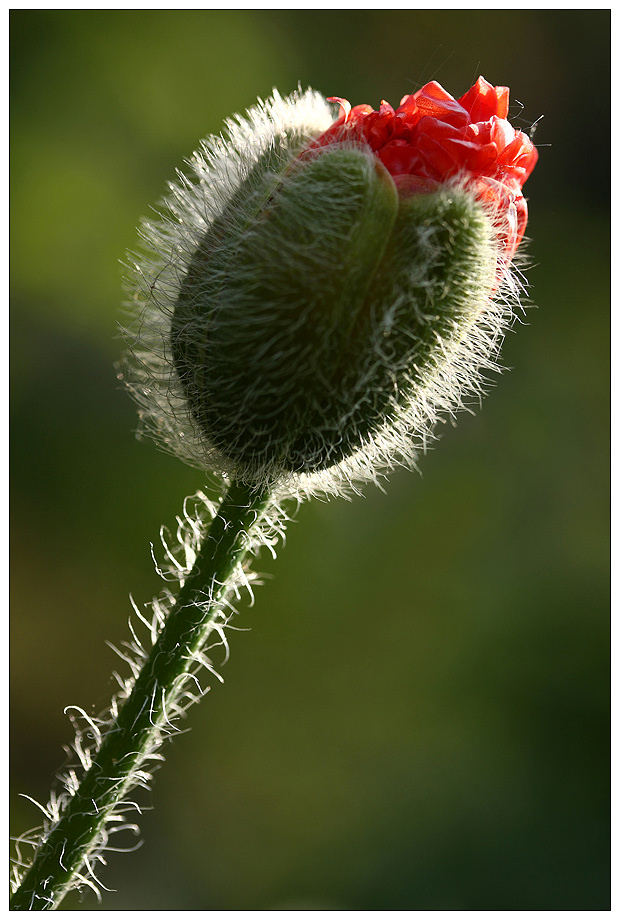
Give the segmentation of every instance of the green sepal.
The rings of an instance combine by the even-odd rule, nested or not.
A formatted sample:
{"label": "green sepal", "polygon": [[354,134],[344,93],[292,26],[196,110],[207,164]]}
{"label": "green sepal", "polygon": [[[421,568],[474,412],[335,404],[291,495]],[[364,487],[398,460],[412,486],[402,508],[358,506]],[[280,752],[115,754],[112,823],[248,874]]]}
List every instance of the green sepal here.
{"label": "green sepal", "polygon": [[351,342],[373,276],[381,260],[398,212],[398,196],[392,179],[382,165],[364,149],[333,148],[294,163],[275,188],[271,187],[256,215],[236,215],[227,231],[222,225],[206,237],[193,262],[178,300],[173,323],[173,348],[176,366],[196,421],[209,441],[242,470],[259,475],[270,469],[305,471],[331,465],[343,456],[343,420],[349,414],[348,391],[343,385]]}
{"label": "green sepal", "polygon": [[490,300],[495,276],[495,252],[489,220],[482,206],[466,190],[447,186],[433,192],[400,197],[391,176],[369,149],[338,146],[310,154],[279,172],[257,173],[238,193],[234,209],[214,224],[194,256],[178,300],[172,326],[173,356],[195,422],[209,446],[215,446],[242,479],[270,479],[287,472],[312,472],[329,467],[352,455],[417,397]]}

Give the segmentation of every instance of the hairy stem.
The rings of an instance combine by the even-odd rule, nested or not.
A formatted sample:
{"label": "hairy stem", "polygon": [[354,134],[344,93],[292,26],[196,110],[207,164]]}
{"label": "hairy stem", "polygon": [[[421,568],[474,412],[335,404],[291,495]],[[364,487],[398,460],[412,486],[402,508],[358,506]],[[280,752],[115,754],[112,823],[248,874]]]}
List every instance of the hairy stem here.
{"label": "hairy stem", "polygon": [[120,710],[112,728],[105,736],[90,768],[56,824],[38,848],[33,863],[9,902],[12,910],[55,910],[82,870],[96,847],[107,819],[135,782],[136,773],[147,752],[151,751],[168,719],[167,709],[183,676],[188,673],[210,630],[211,622],[224,601],[233,572],[249,548],[248,533],[257,522],[268,501],[268,492],[258,492],[238,483],[232,483],[203,541],[192,569],[185,579],[158,638],[135,681],[132,691]]}

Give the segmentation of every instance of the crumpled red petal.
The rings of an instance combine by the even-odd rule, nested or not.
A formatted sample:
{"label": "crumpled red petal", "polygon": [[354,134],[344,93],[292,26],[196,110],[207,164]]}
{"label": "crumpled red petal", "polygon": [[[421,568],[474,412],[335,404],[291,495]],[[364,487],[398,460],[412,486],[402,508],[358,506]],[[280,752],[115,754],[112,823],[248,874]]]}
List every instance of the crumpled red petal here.
{"label": "crumpled red petal", "polygon": [[475,194],[490,205],[503,224],[500,236],[506,262],[510,261],[524,233],[527,221],[527,206],[521,190],[538,160],[538,152],[525,132],[514,129],[507,119],[509,103],[509,88],[504,86],[493,86],[480,76],[468,92],[456,100],[437,81],[431,81],[416,92],[403,97],[397,110],[383,100],[377,112],[368,105],[351,106],[346,100],[336,97],[329,99],[341,106],[339,117],[329,129],[309,146],[314,148],[342,142],[350,142],[369,146],[395,179],[400,194],[423,193],[456,175],[470,179]]}
{"label": "crumpled red petal", "polygon": [[493,115],[503,119],[507,118],[509,101],[509,88],[502,86],[495,87],[488,83],[481,75],[472,88],[457,101],[469,114],[471,122],[481,122],[488,121]]}

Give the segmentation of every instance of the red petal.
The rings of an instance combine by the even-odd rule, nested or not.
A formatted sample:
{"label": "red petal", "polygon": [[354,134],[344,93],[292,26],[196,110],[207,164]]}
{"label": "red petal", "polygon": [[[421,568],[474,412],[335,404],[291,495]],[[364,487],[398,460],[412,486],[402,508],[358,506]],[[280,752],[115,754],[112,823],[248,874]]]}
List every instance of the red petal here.
{"label": "red petal", "polygon": [[538,160],[538,150],[531,144],[531,151],[528,152],[524,158],[523,164],[523,168],[525,172],[525,177],[522,184],[528,179]]}
{"label": "red petal", "polygon": [[388,114],[394,117],[395,111],[389,103],[384,100],[382,100],[379,111],[379,114],[384,115]]}
{"label": "red petal", "polygon": [[522,152],[523,144],[521,138],[515,137],[513,141],[501,151],[498,160],[498,164],[504,166],[511,166],[517,162]]}
{"label": "red petal", "polygon": [[373,113],[374,111],[370,105],[366,104],[362,104],[354,107],[351,110],[349,117],[350,121]]}
{"label": "red petal", "polygon": [[410,145],[403,142],[394,141],[381,148],[377,154],[383,164],[392,176],[409,175],[427,175],[424,163],[421,159],[416,150]]}
{"label": "red petal", "polygon": [[500,154],[513,143],[517,135],[514,129],[510,123],[504,119],[500,119],[493,115],[490,120],[491,123],[490,136],[491,141],[495,143]]}
{"label": "red petal", "polygon": [[468,124],[466,134],[467,138],[473,142],[482,145],[492,142],[491,131],[492,125],[491,121]]}
{"label": "red petal", "polygon": [[497,148],[493,143],[479,144],[476,138],[464,137],[461,131],[446,123],[425,115],[419,122],[415,132],[415,142],[423,157],[436,170],[443,168],[449,169],[450,175],[461,169],[476,172],[487,171],[497,159]]}
{"label": "red petal", "polygon": [[472,171],[481,173],[491,171],[497,159],[497,148],[493,143],[481,145],[469,144],[469,151],[465,156],[465,162],[466,168]]}
{"label": "red petal", "polygon": [[327,101],[333,103],[340,105],[341,111],[337,120],[332,127],[338,124],[341,124],[347,121],[351,110],[351,105],[349,101],[340,97],[327,97]]}
{"label": "red petal", "polygon": [[404,95],[396,112],[389,103],[382,101],[378,112],[367,105],[352,107],[346,100],[334,96],[329,100],[340,104],[341,111],[337,121],[323,134],[309,145],[309,149],[344,141],[367,144],[398,182],[399,193],[403,196],[428,191],[456,174],[468,177],[472,192],[490,207],[498,228],[498,236],[503,253],[503,265],[509,261],[523,235],[527,219],[527,206],[520,190],[537,162],[538,152],[527,135],[514,129],[507,120],[509,97],[508,87],[490,85],[482,76],[465,95],[457,101],[433,80],[414,94]]}
{"label": "red petal", "polygon": [[495,90],[497,101],[496,115],[500,118],[508,118],[509,100],[509,88],[504,86],[496,86]]}
{"label": "red petal", "polygon": [[517,132],[514,139],[502,152],[498,160],[498,165],[510,175],[517,179],[522,187],[534,167],[538,157],[538,153],[527,136],[521,132]]}
{"label": "red petal", "polygon": [[469,121],[468,112],[434,80],[426,85],[414,95],[418,110],[424,115],[432,116],[456,127],[465,127]]}
{"label": "red petal", "polygon": [[423,134],[432,136],[441,142],[452,140],[465,140],[467,136],[466,133],[446,122],[442,119],[428,115],[424,115],[419,121],[414,132],[414,138],[417,139]]}
{"label": "red petal", "polygon": [[506,119],[508,113],[509,93],[508,87],[499,86],[495,87],[488,83],[481,75],[472,88],[457,101],[470,113],[472,122],[488,121],[493,116]]}
{"label": "red petal", "polygon": [[408,115],[407,113],[397,112],[394,117],[394,136],[405,140],[410,143],[413,142],[413,129],[421,117],[417,110],[415,114]]}
{"label": "red petal", "polygon": [[372,149],[376,152],[389,141],[394,132],[394,116],[388,112],[384,113],[380,113],[374,112],[363,119],[362,128],[364,137],[366,138]]}
{"label": "red petal", "polygon": [[395,113],[395,117],[398,124],[413,126],[417,123],[422,114],[419,110],[414,96],[410,95],[404,97]]}
{"label": "red petal", "polygon": [[421,134],[418,139],[417,149],[426,166],[425,174],[438,179],[447,178],[457,173],[462,167],[462,160],[459,150],[454,148],[451,144],[443,142],[429,134]]}

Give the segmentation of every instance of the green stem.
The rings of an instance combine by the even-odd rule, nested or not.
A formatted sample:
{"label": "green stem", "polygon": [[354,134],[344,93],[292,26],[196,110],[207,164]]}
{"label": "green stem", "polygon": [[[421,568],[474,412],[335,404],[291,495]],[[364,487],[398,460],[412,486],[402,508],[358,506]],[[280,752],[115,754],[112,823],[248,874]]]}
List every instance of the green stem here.
{"label": "green stem", "polygon": [[76,793],[69,801],[59,820],[37,850],[33,863],[9,902],[11,910],[49,910],[57,907],[97,844],[106,821],[118,803],[122,802],[132,783],[132,778],[147,752],[152,751],[167,720],[166,707],[181,676],[189,671],[209,632],[214,615],[222,606],[232,573],[249,548],[248,533],[256,523],[268,500],[268,494],[233,482],[223,500],[200,549],[191,572],[187,576],[162,630],[112,728],[106,735]]}

